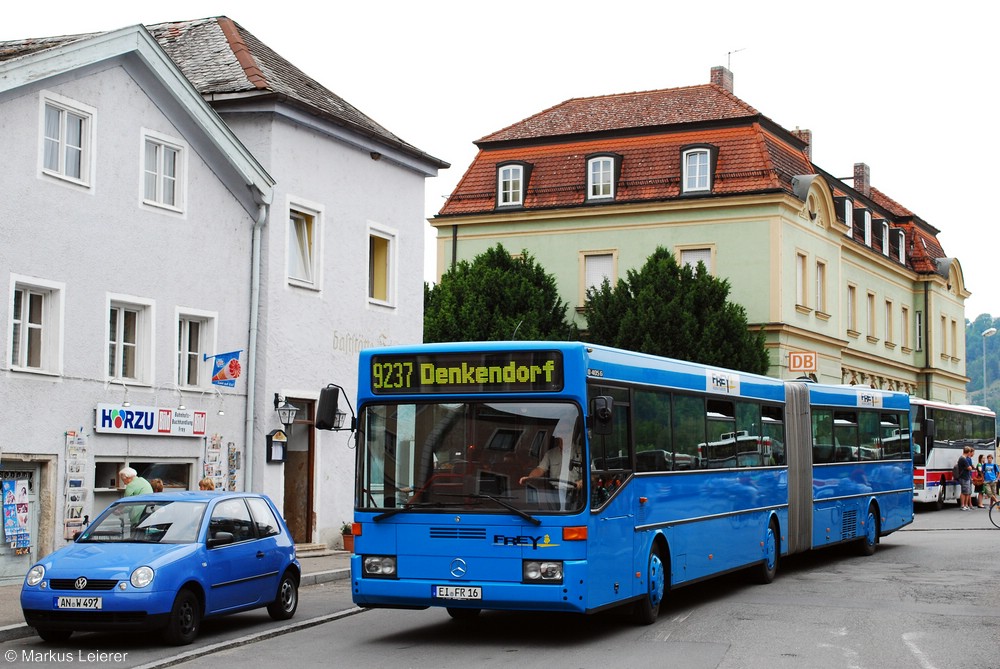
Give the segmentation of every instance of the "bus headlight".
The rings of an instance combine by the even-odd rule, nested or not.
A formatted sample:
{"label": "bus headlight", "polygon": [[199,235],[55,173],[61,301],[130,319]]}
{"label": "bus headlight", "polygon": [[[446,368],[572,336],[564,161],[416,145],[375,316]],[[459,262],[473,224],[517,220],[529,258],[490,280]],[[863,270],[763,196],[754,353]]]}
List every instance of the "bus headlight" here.
{"label": "bus headlight", "polygon": [[363,561],[363,576],[377,578],[397,578],[397,565],[395,556],[373,556],[364,556]]}
{"label": "bus headlight", "polygon": [[563,561],[549,561],[527,560],[522,563],[522,572],[523,582],[528,583],[545,583],[560,584],[563,580]]}

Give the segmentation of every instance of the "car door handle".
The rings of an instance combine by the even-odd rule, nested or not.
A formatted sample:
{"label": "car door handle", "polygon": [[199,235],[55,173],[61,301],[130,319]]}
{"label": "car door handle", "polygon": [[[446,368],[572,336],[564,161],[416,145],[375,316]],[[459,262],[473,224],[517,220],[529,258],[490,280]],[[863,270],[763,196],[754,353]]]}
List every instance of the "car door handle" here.
{"label": "car door handle", "polygon": [[259,558],[263,558],[265,557],[265,553],[263,551],[259,551],[256,553],[256,557]]}

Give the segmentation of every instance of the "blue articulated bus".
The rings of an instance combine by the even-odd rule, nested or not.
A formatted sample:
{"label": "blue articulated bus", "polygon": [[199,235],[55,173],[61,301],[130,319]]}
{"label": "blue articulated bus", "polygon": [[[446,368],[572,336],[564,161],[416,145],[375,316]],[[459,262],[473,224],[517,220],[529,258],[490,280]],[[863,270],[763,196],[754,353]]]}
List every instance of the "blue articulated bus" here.
{"label": "blue articulated bus", "polygon": [[[744,570],[761,583],[773,580],[783,555],[852,541],[863,554],[873,553],[880,538],[913,521],[912,474],[907,395],[901,393],[786,381],[583,343],[545,342],[480,342],[369,349],[361,352],[357,423],[356,502],[351,570],[354,602],[363,607],[408,608],[444,607],[454,619],[474,617],[483,609],[586,612],[629,604],[638,623],[653,623],[665,595],[672,589],[735,570]],[[338,413],[335,393],[321,395],[318,419]]]}

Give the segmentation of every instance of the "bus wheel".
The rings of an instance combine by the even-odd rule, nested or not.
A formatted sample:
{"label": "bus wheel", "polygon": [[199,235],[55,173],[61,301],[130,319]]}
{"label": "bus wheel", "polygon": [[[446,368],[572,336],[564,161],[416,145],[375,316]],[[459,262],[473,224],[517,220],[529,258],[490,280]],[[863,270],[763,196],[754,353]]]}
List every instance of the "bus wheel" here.
{"label": "bus wheel", "polygon": [[939,492],[935,504],[935,509],[939,511],[944,509],[945,501],[945,488],[942,484],[939,488]]}
{"label": "bus wheel", "polygon": [[879,531],[877,513],[874,505],[870,505],[865,519],[864,534],[860,539],[858,544],[859,548],[859,553],[864,556],[870,556],[875,554],[878,540]]}
{"label": "bus wheel", "polygon": [[774,579],[777,572],[780,553],[780,536],[776,521],[772,519],[765,534],[763,550],[764,552],[764,560],[756,567],[754,580],[760,584],[770,584]]}
{"label": "bus wheel", "polygon": [[638,624],[647,625],[654,623],[658,616],[660,606],[662,602],[666,586],[664,564],[660,556],[658,548],[654,545],[651,549],[648,562],[647,573],[647,590],[644,596],[635,603],[633,615],[635,620]]}
{"label": "bus wheel", "polygon": [[477,608],[468,608],[446,607],[447,612],[452,619],[462,621],[474,620],[478,617],[481,610]]}

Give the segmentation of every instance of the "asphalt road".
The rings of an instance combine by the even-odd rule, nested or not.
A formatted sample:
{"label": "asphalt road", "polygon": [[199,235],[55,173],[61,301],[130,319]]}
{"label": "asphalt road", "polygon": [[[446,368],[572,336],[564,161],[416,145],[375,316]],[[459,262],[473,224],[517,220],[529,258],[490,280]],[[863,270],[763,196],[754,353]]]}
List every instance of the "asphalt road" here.
{"label": "asphalt road", "polygon": [[[46,644],[36,637],[2,643],[0,657],[14,651],[14,662],[4,659],[0,664],[46,667],[88,662],[105,667],[214,667],[251,662],[252,666],[365,667],[545,667],[672,667],[724,669],[838,668],[861,669],[953,669],[958,666],[1000,668],[1000,607],[996,606],[1000,564],[996,559],[1000,533],[988,524],[985,511],[962,512],[951,506],[942,512],[919,512],[915,524],[883,540],[875,557],[858,557],[844,547],[784,559],[774,584],[754,586],[738,573],[669,593],[657,624],[640,628],[618,612],[589,616],[486,612],[471,624],[453,622],[443,610],[412,611],[360,610],[353,607],[347,579],[302,588],[299,614],[288,624],[273,623],[263,611],[209,622],[195,645],[180,649],[161,647],[156,640],[81,633],[62,646]],[[120,654],[94,657],[99,652]]]}

